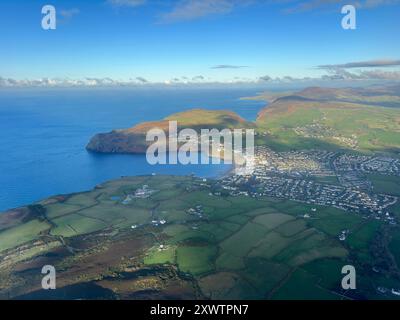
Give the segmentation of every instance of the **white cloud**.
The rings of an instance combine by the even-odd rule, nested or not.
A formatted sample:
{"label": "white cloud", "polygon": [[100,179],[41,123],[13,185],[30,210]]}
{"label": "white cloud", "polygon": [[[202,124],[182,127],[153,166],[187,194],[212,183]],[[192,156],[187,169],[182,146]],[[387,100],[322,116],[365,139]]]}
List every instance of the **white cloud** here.
{"label": "white cloud", "polygon": [[235,69],[246,68],[249,66],[234,65],[230,65],[222,64],[224,65],[218,65],[210,67],[213,69]]}
{"label": "white cloud", "polygon": [[373,70],[366,70],[355,72],[350,72],[339,68],[337,69],[330,70],[328,75],[323,75],[322,78],[324,80],[385,80],[400,81],[400,71],[386,71],[377,69]]}
{"label": "white cloud", "polygon": [[147,4],[154,4],[162,8],[168,7],[169,10],[159,15],[159,22],[164,23],[171,23],[194,20],[204,18],[209,16],[213,16],[228,14],[238,8],[245,7],[251,5],[282,5],[284,13],[293,13],[316,10],[321,10],[325,8],[333,8],[337,11],[337,7],[346,4],[352,4],[361,9],[369,9],[382,6],[398,4],[400,0],[169,0],[171,1],[161,0],[157,1],[153,0],[106,0],[106,2],[115,7],[138,7]]}
{"label": "white cloud", "polygon": [[195,81],[201,81],[205,80],[205,77],[201,75],[200,75],[193,77],[192,80]]}
{"label": "white cloud", "polygon": [[142,83],[147,83],[148,81],[148,80],[142,77],[136,77],[136,81],[137,80]]}
{"label": "white cloud", "polygon": [[260,76],[259,80],[262,81],[268,82],[273,80],[270,76],[266,75],[261,77]]}
{"label": "white cloud", "polygon": [[[327,7],[332,7],[341,5],[350,4],[354,5],[360,9],[369,9],[387,5],[391,5],[395,4],[400,3],[400,0],[318,0],[300,1],[292,0],[294,1],[287,0],[286,2],[290,3],[293,2],[293,4],[288,7],[284,10],[287,13],[294,13],[321,9]],[[280,0],[275,1],[279,3]],[[282,0],[283,3],[286,0]]]}
{"label": "white cloud", "polygon": [[330,64],[317,66],[316,68],[323,70],[329,74],[320,77],[325,80],[393,80],[395,81],[400,80],[400,72],[395,68],[400,66],[400,60],[388,59],[379,59],[377,60],[360,61],[340,64]]}
{"label": "white cloud", "polygon": [[18,80],[10,78],[4,78],[0,77],[0,87],[84,87],[107,86],[115,86],[138,85],[145,83],[139,80],[128,80],[130,81],[115,80],[107,77],[105,78],[100,78],[88,77],[81,79],[57,78],[48,78],[30,79],[26,79]]}
{"label": "white cloud", "polygon": [[107,4],[108,3],[114,6],[121,7],[137,7],[146,4],[147,0],[107,0]]}
{"label": "white cloud", "polygon": [[61,9],[59,12],[59,13],[63,18],[68,19],[72,18],[74,16],[78,15],[80,12],[80,10],[76,8],[71,8],[73,9]]}
{"label": "white cloud", "polygon": [[[386,65],[397,65],[397,60],[374,60],[367,62],[355,62],[338,65],[322,65],[320,69],[327,73],[317,77],[294,77],[290,76],[274,77],[266,75],[260,77],[248,78],[236,76],[230,79],[217,81],[203,75],[175,77],[163,82],[155,82],[139,76],[125,80],[119,80],[108,77],[104,78],[87,77],[79,79],[59,78],[21,79],[6,78],[0,77],[0,87],[114,87],[133,86],[172,85],[204,85],[249,84],[276,84],[299,83],[304,83],[312,81],[396,81],[400,81],[400,71],[395,69],[388,70]],[[381,69],[373,68],[375,65],[381,67]],[[353,70],[348,72],[347,68]]]}
{"label": "white cloud", "polygon": [[237,0],[181,0],[168,12],[161,15],[161,22],[166,23],[170,23],[182,21],[193,20],[205,17],[211,15],[219,15],[228,13],[232,11],[235,6],[239,3]]}
{"label": "white cloud", "polygon": [[363,61],[355,62],[340,64],[335,64],[323,65],[317,66],[317,68],[322,69],[335,69],[339,68],[343,69],[356,68],[362,68],[381,67],[385,67],[400,66],[400,60],[384,59],[380,59],[382,60],[377,60]]}

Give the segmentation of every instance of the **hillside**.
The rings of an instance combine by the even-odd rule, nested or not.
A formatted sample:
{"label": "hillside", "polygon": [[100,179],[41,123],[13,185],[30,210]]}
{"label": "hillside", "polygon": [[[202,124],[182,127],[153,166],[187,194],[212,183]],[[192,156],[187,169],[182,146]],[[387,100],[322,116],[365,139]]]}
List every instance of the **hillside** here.
{"label": "hillside", "polygon": [[260,135],[257,140],[257,144],[265,144],[277,149],[304,149],[317,148],[330,149],[341,148],[364,152],[385,152],[398,153],[400,149],[400,108],[386,107],[378,102],[391,100],[392,104],[400,96],[395,96],[393,91],[389,94],[390,89],[341,89],[319,88],[307,88],[305,90],[275,99],[272,103],[260,111],[256,122],[259,127]]}
{"label": "hillside", "polygon": [[150,143],[146,143],[146,133],[152,128],[161,128],[168,134],[168,122],[174,120],[178,122],[179,129],[191,128],[200,133],[200,129],[249,128],[257,128],[256,145],[266,145],[278,151],[287,150],[317,149],[334,150],[339,148],[359,152],[378,152],[398,155],[400,151],[400,108],[395,107],[400,103],[400,91],[398,87],[350,88],[326,88],[310,87],[298,92],[275,94],[265,93],[255,97],[246,99],[268,99],[272,102],[260,111],[255,123],[247,122],[236,114],[230,111],[216,111],[196,109],[174,114],[160,121],[140,123],[132,128],[97,134],[93,137],[87,146],[87,150],[103,153],[144,153]]}
{"label": "hillside", "polygon": [[236,114],[230,111],[216,111],[200,109],[195,109],[174,114],[160,121],[147,122],[139,124],[131,128],[120,130],[114,130],[108,133],[101,133],[94,136],[90,141],[86,148],[90,151],[104,153],[144,153],[150,143],[146,143],[146,134],[150,129],[159,128],[163,130],[168,134],[169,121],[177,121],[179,130],[186,128],[192,128],[198,132],[202,129],[217,129],[221,130],[225,128],[234,129],[249,128],[255,125],[246,121]]}
{"label": "hillside", "polygon": [[298,92],[263,92],[253,97],[245,97],[244,100],[263,100],[271,103],[283,100],[291,100],[296,99],[301,100],[308,100],[324,102],[328,101],[347,102],[359,103],[378,106],[395,107],[400,107],[400,88],[397,86],[389,86],[385,87],[355,88],[333,88],[311,87],[306,88]]}

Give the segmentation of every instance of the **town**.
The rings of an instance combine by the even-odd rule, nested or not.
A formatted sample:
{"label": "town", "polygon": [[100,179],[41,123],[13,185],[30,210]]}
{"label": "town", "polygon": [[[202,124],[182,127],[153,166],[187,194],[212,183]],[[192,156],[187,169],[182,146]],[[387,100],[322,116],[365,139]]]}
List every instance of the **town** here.
{"label": "town", "polygon": [[[400,176],[400,160],[386,157],[373,157],[328,151],[305,151],[275,152],[265,147],[256,147],[253,170],[246,174],[236,172],[222,179],[217,183],[217,187],[228,192],[233,196],[243,195],[253,197],[266,196],[303,202],[309,204],[332,206],[343,210],[372,215],[377,219],[384,219],[392,224],[396,224],[389,208],[398,202],[397,196],[378,193],[374,192],[372,184],[365,175],[373,173],[383,175]],[[214,195],[220,195],[221,191],[215,191]]]}

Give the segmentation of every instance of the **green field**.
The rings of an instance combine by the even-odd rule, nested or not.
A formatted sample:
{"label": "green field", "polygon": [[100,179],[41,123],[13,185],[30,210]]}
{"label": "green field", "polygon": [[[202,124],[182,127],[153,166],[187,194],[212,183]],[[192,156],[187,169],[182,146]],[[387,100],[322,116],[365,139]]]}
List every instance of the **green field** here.
{"label": "green field", "polygon": [[400,182],[398,177],[394,176],[390,176],[375,174],[368,174],[367,176],[370,181],[372,182],[374,189],[375,193],[381,193],[388,194],[396,196],[400,196]]}
{"label": "green field", "polygon": [[[22,260],[32,258],[43,250],[33,244],[39,240],[52,241],[52,246],[45,250],[55,249],[80,237],[110,234],[106,240],[109,246],[115,241],[113,237],[126,236],[140,234],[139,238],[146,237],[152,241],[151,245],[142,248],[138,257],[143,266],[150,268],[167,265],[175,267],[184,274],[189,274],[196,281],[205,297],[241,299],[289,299],[304,298],[343,299],[343,294],[338,286],[341,266],[350,263],[373,264],[374,258],[371,252],[373,242],[382,225],[380,221],[364,219],[359,215],[328,207],[317,206],[310,219],[303,218],[304,213],[310,213],[313,206],[296,202],[266,198],[234,197],[219,197],[209,194],[210,186],[204,185],[203,181],[194,177],[153,176],[149,177],[128,178],[105,183],[91,192],[72,195],[59,201],[42,201],[43,221],[35,219],[0,232],[0,253],[24,245],[30,248]],[[146,184],[152,191],[148,198],[132,198],[128,203],[122,204],[125,198]],[[399,260],[398,237],[393,237],[390,247],[395,258]],[[371,275],[363,274],[363,292],[371,289]],[[344,229],[349,230],[348,240],[342,242],[338,240],[339,233]],[[373,281],[377,284],[386,282],[374,275]],[[202,216],[188,213],[195,207]]]}
{"label": "green field", "polygon": [[331,150],[344,149],[362,152],[397,152],[400,148],[400,142],[398,138],[400,131],[399,123],[400,115],[400,109],[369,105],[362,102],[354,103],[333,101],[315,102],[306,102],[299,100],[291,100],[290,102],[282,101],[274,102],[261,112],[256,122],[259,132],[270,132],[266,137],[258,137],[256,141],[261,145],[267,145],[278,151],[290,150],[319,149]]}
{"label": "green field", "polygon": [[8,249],[13,248],[30,241],[37,239],[41,233],[49,229],[50,227],[46,222],[42,222],[37,220],[33,220],[26,223],[0,232],[0,252]]}

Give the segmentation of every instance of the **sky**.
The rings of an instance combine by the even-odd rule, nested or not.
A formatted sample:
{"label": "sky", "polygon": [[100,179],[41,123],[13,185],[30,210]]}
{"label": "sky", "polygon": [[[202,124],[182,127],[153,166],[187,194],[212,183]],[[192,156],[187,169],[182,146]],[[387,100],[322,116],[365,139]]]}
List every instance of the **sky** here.
{"label": "sky", "polygon": [[[312,79],[324,81],[364,81],[377,80],[400,81],[400,0],[309,0],[89,0],[29,0],[2,0],[0,4],[0,86],[25,86],[66,84],[83,85],[95,85],[199,83],[249,83],[305,81]],[[55,30],[42,30],[41,23],[43,16],[41,12],[44,5],[53,5],[56,9],[57,25]],[[356,30],[346,30],[342,28],[342,7],[347,4],[354,4],[356,8]]]}

